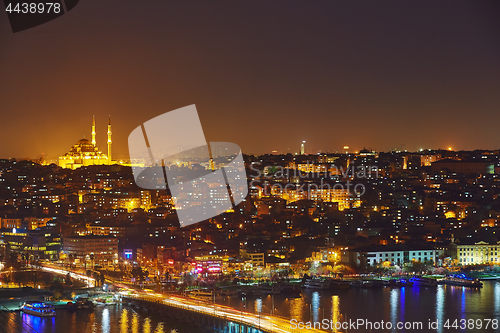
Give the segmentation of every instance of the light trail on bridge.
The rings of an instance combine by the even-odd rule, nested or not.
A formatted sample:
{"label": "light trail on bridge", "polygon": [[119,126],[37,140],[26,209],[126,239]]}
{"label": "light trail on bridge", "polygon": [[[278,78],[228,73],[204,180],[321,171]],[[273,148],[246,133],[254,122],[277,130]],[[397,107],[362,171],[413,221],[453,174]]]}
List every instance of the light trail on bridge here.
{"label": "light trail on bridge", "polygon": [[94,279],[83,274],[78,273],[61,269],[44,266],[41,266],[40,269],[45,271],[50,272],[55,274],[66,275],[69,273],[71,278],[73,278],[83,282],[90,288],[95,287],[95,279]]}
{"label": "light trail on bridge", "polygon": [[[280,317],[275,315],[263,315],[235,309],[230,307],[193,298],[174,295],[168,295],[151,292],[141,292],[124,284],[118,284],[119,288],[124,290],[117,292],[123,296],[138,299],[143,299],[155,302],[159,301],[164,303],[164,304],[190,311],[198,312],[229,321],[246,325],[268,332],[285,333],[298,332],[323,333],[329,331],[312,328],[292,328],[289,318]],[[95,279],[82,274],[58,268],[43,266],[40,269],[57,274],[65,275],[69,272],[71,277],[77,279],[86,283],[88,287],[95,287]],[[115,284],[111,279],[106,279],[112,283]]]}
{"label": "light trail on bridge", "polygon": [[251,326],[267,332],[287,333],[294,332],[308,332],[313,333],[326,332],[328,331],[311,328],[311,329],[306,328],[302,329],[297,328],[293,329],[289,319],[273,315],[262,315],[239,310],[226,306],[186,297],[172,296],[156,293],[138,293],[136,290],[130,289],[126,291],[120,291],[119,293],[126,297],[148,300],[154,302],[160,301],[165,304],[190,311],[200,312],[208,315],[226,320]]}

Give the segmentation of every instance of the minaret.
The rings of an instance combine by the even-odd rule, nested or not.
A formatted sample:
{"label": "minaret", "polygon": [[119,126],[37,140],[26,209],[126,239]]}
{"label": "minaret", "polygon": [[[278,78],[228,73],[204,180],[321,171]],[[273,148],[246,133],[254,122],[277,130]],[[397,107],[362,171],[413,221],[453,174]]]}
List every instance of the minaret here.
{"label": "minaret", "polygon": [[96,144],[96,139],[95,122],[95,118],[93,115],[92,131],[92,143],[94,146],[95,148]]}
{"label": "minaret", "polygon": [[107,140],[108,150],[108,165],[111,165],[112,160],[112,156],[111,143],[112,145],[111,134],[112,134],[111,129],[110,117],[109,115],[108,129],[108,133],[107,131],[108,137],[108,142]]}

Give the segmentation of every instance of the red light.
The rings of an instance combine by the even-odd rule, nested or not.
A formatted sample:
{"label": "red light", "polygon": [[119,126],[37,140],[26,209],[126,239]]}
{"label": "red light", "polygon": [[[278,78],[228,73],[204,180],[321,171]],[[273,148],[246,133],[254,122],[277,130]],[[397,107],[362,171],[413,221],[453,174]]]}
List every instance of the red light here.
{"label": "red light", "polygon": [[173,259],[169,259],[168,262],[169,265],[173,265],[174,264],[174,260]]}

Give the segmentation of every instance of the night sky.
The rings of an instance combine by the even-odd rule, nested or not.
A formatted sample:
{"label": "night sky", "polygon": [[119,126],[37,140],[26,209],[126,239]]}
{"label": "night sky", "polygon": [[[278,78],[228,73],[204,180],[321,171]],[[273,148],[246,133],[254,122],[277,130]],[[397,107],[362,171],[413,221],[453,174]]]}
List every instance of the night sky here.
{"label": "night sky", "polygon": [[313,1],[239,0],[219,1],[83,0],[70,13],[41,26],[13,34],[4,13],[0,11],[0,157],[40,157],[43,152],[49,160],[63,154],[84,135],[89,139],[92,115],[96,115],[98,147],[105,152],[107,116],[112,115],[114,158],[128,157],[127,137],[134,128],[153,117],[186,105],[196,104],[208,141],[229,141],[240,145],[244,153],[298,152],[301,140],[307,140],[307,152],[336,151],[347,145],[354,149],[371,148],[376,150],[433,148],[476,149],[499,149],[500,143],[500,1]]}

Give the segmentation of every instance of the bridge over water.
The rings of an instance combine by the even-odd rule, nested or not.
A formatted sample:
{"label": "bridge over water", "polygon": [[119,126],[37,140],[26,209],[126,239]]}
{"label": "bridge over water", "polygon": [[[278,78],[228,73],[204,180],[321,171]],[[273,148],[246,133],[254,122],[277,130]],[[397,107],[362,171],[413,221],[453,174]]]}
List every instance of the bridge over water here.
{"label": "bridge over water", "polygon": [[120,293],[123,303],[128,303],[133,306],[157,313],[161,315],[165,315],[198,327],[207,331],[211,331],[229,333],[259,333],[264,332],[275,333],[302,332],[317,333],[326,331],[314,329],[293,329],[290,323],[290,319],[268,314],[264,315],[238,310],[230,307],[191,298],[176,296],[169,296],[151,293],[147,294],[124,293]]}

